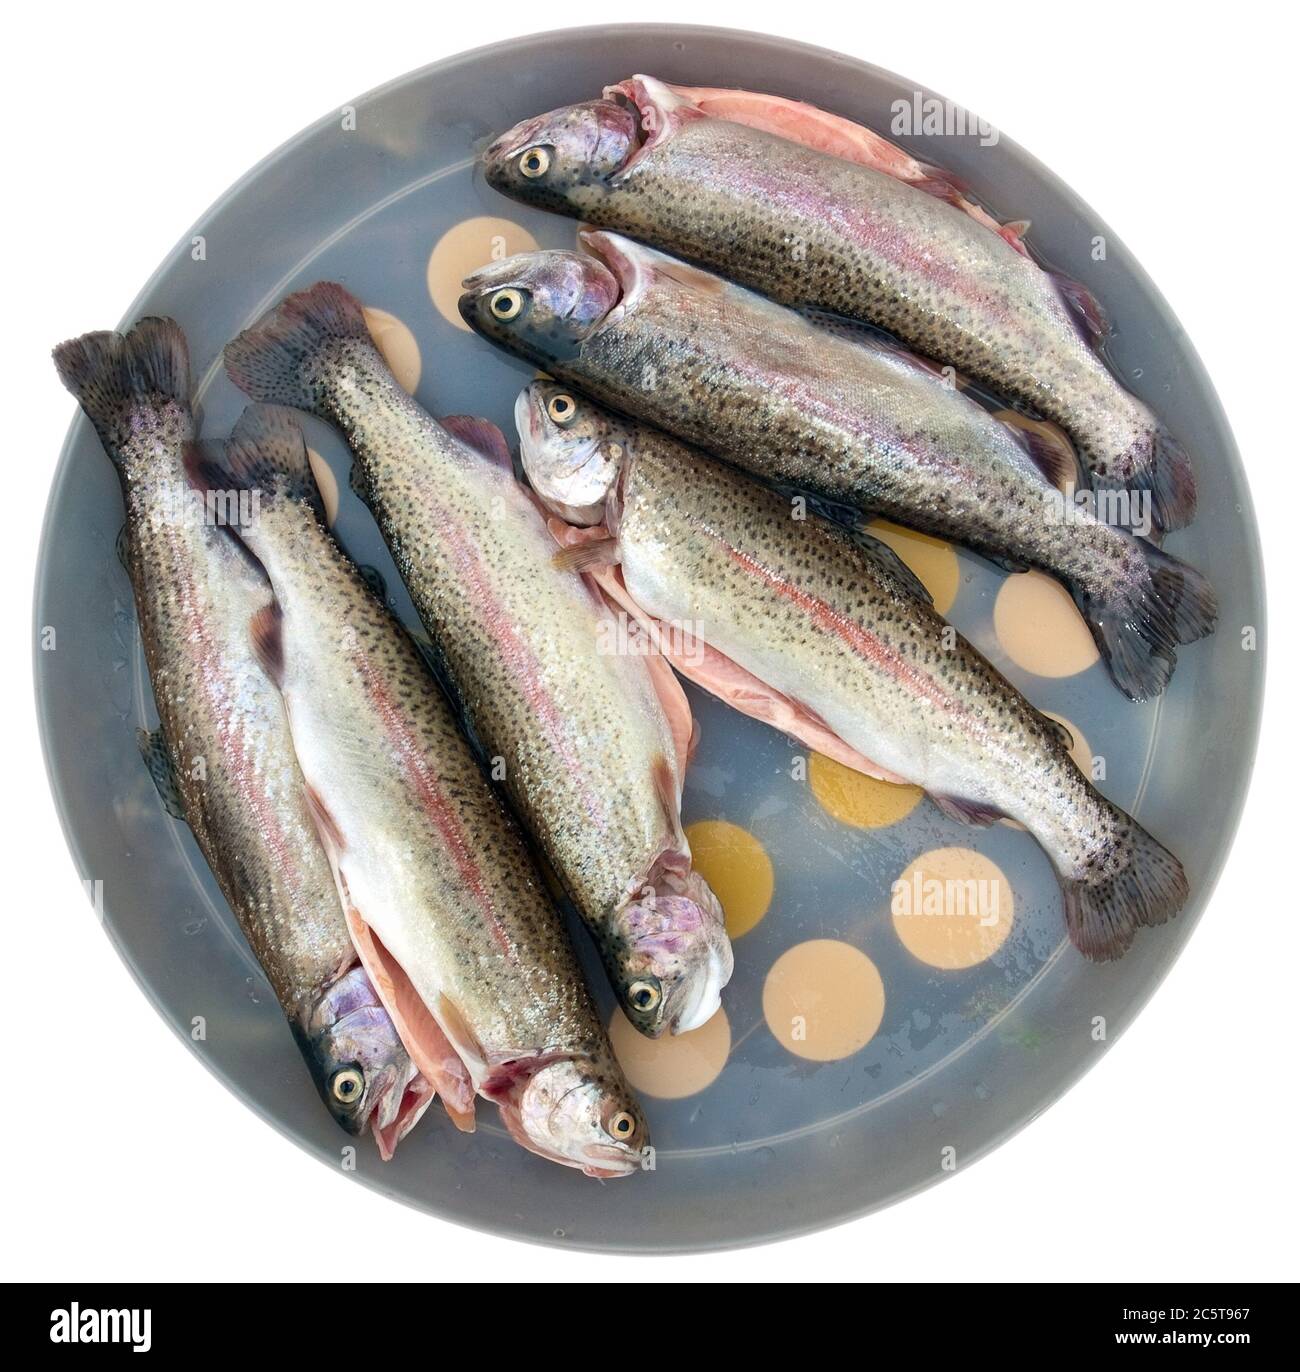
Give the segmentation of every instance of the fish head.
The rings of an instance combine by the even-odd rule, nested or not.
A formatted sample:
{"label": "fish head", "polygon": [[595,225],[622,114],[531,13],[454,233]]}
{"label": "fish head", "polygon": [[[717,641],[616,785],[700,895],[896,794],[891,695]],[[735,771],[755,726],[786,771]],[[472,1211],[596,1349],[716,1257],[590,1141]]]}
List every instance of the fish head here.
{"label": "fish head", "polygon": [[349,1134],[358,1135],[370,1128],[383,1155],[386,1159],[431,1102],[434,1093],[410,1059],[393,1024],[361,966],[355,966],[326,987],[299,1038],[316,1086],[332,1116]]}
{"label": "fish head", "polygon": [[612,1179],[638,1170],[650,1139],[647,1123],[634,1094],[611,1058],[603,1063],[589,1058],[564,1058],[545,1063],[523,1077],[498,1101],[504,1122],[516,1141],[533,1152],[556,1162],[582,1169],[589,1176]]}
{"label": "fish head", "polygon": [[515,415],[523,467],[534,490],[550,510],[571,524],[584,527],[601,524],[607,518],[606,502],[615,489],[629,448],[626,426],[611,413],[560,383],[539,379],[524,389],[516,400]]}
{"label": "fish head", "polygon": [[483,268],[466,279],[458,304],[461,316],[472,329],[508,349],[545,367],[577,356],[584,340],[604,321],[620,300],[621,288],[615,275],[601,262],[592,257],[565,250],[548,250],[514,256]]}
{"label": "fish head", "polygon": [[606,191],[609,182],[636,154],[640,141],[640,115],[622,101],[603,99],[571,105],[520,122],[495,140],[481,157],[486,179],[495,189],[526,203],[563,213],[582,214]]}
{"label": "fish head", "polygon": [[702,877],[692,870],[681,873],[662,873],[619,912],[620,948],[610,972],[626,1016],[638,1031],[649,1037],[688,1032],[705,1024],[720,1007],[722,990],[729,980],[735,963],[720,904]]}

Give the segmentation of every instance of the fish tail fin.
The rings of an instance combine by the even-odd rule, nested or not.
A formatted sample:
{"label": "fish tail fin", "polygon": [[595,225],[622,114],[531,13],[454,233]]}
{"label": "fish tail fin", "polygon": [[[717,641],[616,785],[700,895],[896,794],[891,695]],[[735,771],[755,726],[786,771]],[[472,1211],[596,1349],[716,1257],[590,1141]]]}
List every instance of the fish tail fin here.
{"label": "fish tail fin", "polygon": [[1163,424],[1157,424],[1153,442],[1153,501],[1159,527],[1165,530],[1175,530],[1186,526],[1194,520],[1197,504],[1197,486],[1190,458],[1183,446]]}
{"label": "fish tail fin", "polygon": [[1143,539],[1131,540],[1142,560],[1138,568],[1111,597],[1093,597],[1076,591],[1076,600],[1116,684],[1132,700],[1146,700],[1164,691],[1176,664],[1176,646],[1196,641],[1213,633],[1217,620],[1217,598],[1208,580],[1192,567]]}
{"label": "fish tail fin", "polygon": [[188,346],[183,332],[173,320],[149,316],[138,321],[125,335],[110,331],[92,332],[62,343],[53,350],[53,360],[62,383],[72,393],[95,428],[106,450],[115,462],[132,429],[132,414],[170,402],[188,411],[191,385]]}
{"label": "fish tail fin", "polygon": [[1156,535],[1187,526],[1195,516],[1197,504],[1197,486],[1190,459],[1184,447],[1163,423],[1153,418],[1104,476],[1093,472],[1092,484],[1095,491],[1109,493],[1113,498],[1127,492],[1125,507],[1110,522],[1136,527],[1144,510],[1132,510],[1133,498],[1148,498],[1151,530]]}
{"label": "fish tail fin", "polygon": [[285,298],[263,322],[237,336],[224,349],[224,365],[231,380],[254,401],[290,406],[322,414],[322,389],[330,353],[350,343],[364,342],[375,352],[360,303],[341,284],[326,281]]}
{"label": "fish tail fin", "polygon": [[319,521],[324,522],[323,503],[310,465],[305,438],[294,411],[279,405],[248,405],[237,422],[218,459],[213,457],[201,445],[191,445],[186,454],[186,465],[192,481],[201,489],[255,492],[260,502],[292,501],[306,504]]}
{"label": "fish tail fin", "polygon": [[1179,912],[1189,892],[1186,877],[1179,860],[1132,819],[1121,814],[1122,825],[1094,865],[1097,870],[1063,882],[1066,923],[1070,940],[1085,957],[1095,961],[1111,961],[1122,955],[1132,943],[1138,928],[1162,925]]}

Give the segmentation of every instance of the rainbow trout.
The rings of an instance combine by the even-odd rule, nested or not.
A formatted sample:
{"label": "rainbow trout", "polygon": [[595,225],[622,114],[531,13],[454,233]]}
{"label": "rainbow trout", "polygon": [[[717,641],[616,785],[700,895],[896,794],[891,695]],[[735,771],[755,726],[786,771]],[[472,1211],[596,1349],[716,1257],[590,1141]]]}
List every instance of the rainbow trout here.
{"label": "rainbow trout", "polygon": [[181,329],[171,320],[148,318],[124,335],[96,332],[60,345],[53,354],[60,377],[92,422],[122,484],[126,508],[124,551],[161,728],[140,738],[142,751],[170,813],[185,819],[280,1002],[322,1097],[334,1118],[353,1135],[370,1128],[386,1158],[432,1100],[431,1089],[409,1058],[392,1023],[357,960],[327,859],[317,839],[281,700],[253,656],[248,620],[271,599],[267,580],[220,524],[237,522],[238,509],[196,497],[188,351]]}
{"label": "rainbow trout", "polygon": [[1017,228],[1002,229],[963,200],[941,174],[914,176],[905,154],[858,126],[822,111],[747,92],[691,91],[639,75],[606,90],[605,97],[525,120],[496,140],[483,155],[488,183],[518,199],[624,233],[706,266],[788,305],[816,307],[881,326],[926,356],[951,364],[1071,433],[1097,492],[1110,492],[1117,517],[1137,519],[1144,504],[1157,530],[1182,527],[1195,515],[1195,483],[1186,453],[1158,418],[1116,380],[1094,348],[1105,327],[1099,308],[1085,289],[1043,270],[1023,249]]}
{"label": "rainbow trout", "polygon": [[1094,788],[1071,759],[1066,731],[1038,711],[933,610],[927,593],[886,545],[814,517],[797,522],[783,497],[658,431],[620,419],[558,383],[536,381],[522,394],[517,411],[525,469],[537,493],[555,510],[602,523],[558,556],[567,564],[598,569],[616,563],[617,578],[601,583],[648,619],[661,641],[672,641],[676,626],[694,625],[713,651],[691,674],[698,683],[761,718],[792,719],[770,709],[762,693],[793,706],[795,735],[823,746],[816,729],[843,742],[836,756],[870,774],[918,784],[952,817],[979,825],[1007,815],[1023,824],[1047,853],[1062,884],[1068,937],[1089,959],[1113,960],[1130,945],[1138,928],[1163,923],[1180,909],[1188,890],[1179,860]]}
{"label": "rainbow trout", "polygon": [[524,1148],[602,1178],[636,1171],[649,1134],[588,994],[572,950],[517,826],[487,781],[450,705],[413,643],[327,533],[302,434],[289,410],[251,406],[234,429],[223,464],[202,470],[208,485],[256,491],[259,511],[240,533],[267,571],[275,598],[252,618],[251,635],[259,660],[282,694],[315,821],[330,860],[352,934],[411,1053],[461,1128],[472,1128],[475,1095],[495,1101],[511,1134]]}
{"label": "rainbow trout", "polygon": [[491,265],[468,279],[460,304],[462,316],[479,332],[601,400],[769,480],[810,490],[967,546],[1008,568],[1038,568],[1065,584],[1075,600],[1119,688],[1135,700],[1162,692],[1176,664],[1175,648],[1212,632],[1217,611],[1213,591],[1197,572],[1152,545],[1068,502],[1039,466],[1047,447],[1012,429],[911,357],[883,343],[846,337],[745,289],[610,233],[583,233],[589,256],[559,250],[526,254]]}
{"label": "rainbow trout", "polygon": [[486,422],[459,418],[437,423],[401,389],[370,339],[359,305],[341,286],[325,282],[285,300],[270,319],[227,346],[226,364],[233,381],[254,399],[294,405],[333,421],[347,437],[366,498],[496,775],[573,899],[593,935],[628,1018],[647,1035],[693,1029],[713,1015],[733,966],[720,905],[694,869],[680,820],[682,769],[691,726],[685,695],[663,663],[623,651],[611,617],[581,578],[552,566],[553,545],[539,511],[514,478],[504,437]]}

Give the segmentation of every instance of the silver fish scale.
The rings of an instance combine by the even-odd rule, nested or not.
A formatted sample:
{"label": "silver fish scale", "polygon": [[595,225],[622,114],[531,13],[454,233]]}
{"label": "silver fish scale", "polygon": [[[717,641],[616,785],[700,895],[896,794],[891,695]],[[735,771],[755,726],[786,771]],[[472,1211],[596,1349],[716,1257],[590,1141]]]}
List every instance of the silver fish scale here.
{"label": "silver fish scale", "polygon": [[254,658],[248,631],[249,620],[270,598],[270,588],[225,533],[192,520],[171,518],[183,486],[180,449],[193,436],[189,411],[170,401],[151,411],[138,410],[136,433],[122,448],[127,510],[126,557],[158,713],[170,748],[189,826],[286,1013],[302,1027],[324,986],[355,958],[331,873],[303,800],[302,781],[277,691]]}
{"label": "silver fish scale", "polygon": [[[284,691],[304,772],[345,839],[337,861],[362,918],[375,928],[435,1014],[449,1001],[490,1062],[554,1054],[586,1059],[594,1080],[622,1081],[562,925],[543,888],[517,826],[491,790],[447,700],[407,635],[324,531],[305,502],[276,499],[263,505],[252,541],[270,576],[283,616]],[[368,908],[362,890],[389,894],[383,909]]]}
{"label": "silver fish scale", "polygon": [[[339,342],[329,348],[330,364],[316,372],[321,405],[345,434],[363,471],[373,510],[421,619],[438,643],[459,696],[489,757],[504,759],[504,789],[610,954],[622,946],[622,931],[610,920],[663,850],[684,845],[679,825],[657,796],[653,773],[661,765],[678,785],[671,734],[643,663],[614,653],[598,652],[597,627],[602,611],[579,579],[550,565],[557,550],[535,508],[509,472],[468,451],[401,390],[367,344]],[[476,584],[483,595],[478,605],[466,599],[466,584]]]}
{"label": "silver fish scale", "polygon": [[672,265],[659,269],[631,308],[584,340],[576,359],[556,359],[551,369],[618,407],[770,479],[804,487],[962,544],[997,560],[1037,567],[1102,600],[1146,577],[1144,558],[1130,536],[1085,514],[1067,524],[1047,504],[1053,492],[1014,436],[982,408],[891,350],[841,338],[741,288]]}
{"label": "silver fish scale", "polygon": [[766,681],[821,715],[846,741],[886,768],[934,793],[983,802],[1020,820],[1040,839],[1061,874],[1080,876],[1125,828],[1125,818],[1094,790],[1073,762],[1056,730],[907,584],[874,564],[849,537],[816,518],[796,522],[783,498],[651,430],[638,428],[624,481],[618,536],[624,574],[630,592],[654,615],[696,617],[709,642]]}
{"label": "silver fish scale", "polygon": [[1068,428],[1094,472],[1124,474],[1115,463],[1152,429],[1151,414],[1116,381],[1080,334],[1046,272],[961,210],[877,170],[819,153],[756,129],[716,118],[688,120],[580,207],[588,221],[642,238],[681,256],[700,261],[787,304],[816,306],[885,326],[921,352],[955,365]]}

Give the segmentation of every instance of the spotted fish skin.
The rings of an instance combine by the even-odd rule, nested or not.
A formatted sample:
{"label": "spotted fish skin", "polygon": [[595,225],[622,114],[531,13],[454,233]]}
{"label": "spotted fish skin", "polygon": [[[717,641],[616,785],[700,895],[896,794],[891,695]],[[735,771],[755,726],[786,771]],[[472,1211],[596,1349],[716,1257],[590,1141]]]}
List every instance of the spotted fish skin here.
{"label": "spotted fish skin", "polygon": [[[502,435],[481,421],[448,421],[468,442],[435,421],[398,385],[367,334],[359,305],[340,285],[323,283],[284,302],[271,320],[227,347],[231,377],[254,399],[296,405],[336,423],[351,445],[366,495],[421,619],[433,637],[476,735],[496,766],[511,802],[571,895],[596,942],[627,1015],[643,1033],[692,1029],[712,1014],[733,967],[718,901],[693,868],[679,816],[683,741],[677,741],[646,661],[614,650],[613,619],[582,579],[553,565],[556,548],[539,511],[514,479]],[[685,698],[668,672],[664,696],[689,720]]]}
{"label": "spotted fish skin", "polygon": [[[911,357],[883,344],[847,338],[734,284],[615,235],[601,232],[581,235],[590,256],[556,251],[526,254],[487,267],[467,280],[461,314],[481,333],[602,401],[773,482],[810,490],[971,548],[1003,565],[1036,568],[1062,581],[1077,602],[1119,687],[1134,700],[1156,695],[1168,685],[1178,646],[1212,632],[1217,612],[1212,588],[1193,569],[1128,533],[1064,503],[1013,430]],[[520,312],[503,320],[493,311],[512,305],[518,296]]]}
{"label": "spotted fish skin", "polygon": [[[581,397],[563,443],[582,420],[617,436],[621,467],[607,497],[605,526],[614,538],[625,590],[646,613],[665,624],[694,624],[711,647],[815,716],[874,767],[926,789],[950,815],[980,824],[1007,815],[1023,824],[1047,853],[1063,885],[1069,935],[1084,954],[1104,961],[1126,950],[1139,926],[1165,922],[1187,895],[1179,861],[1092,786],[1070,756],[1068,734],[1038,711],[969,643],[938,615],[920,585],[886,545],[813,516],[797,519],[785,498],[657,430],[625,423]],[[533,383],[536,442],[524,445],[531,465],[546,471],[544,405],[558,383]]]}
{"label": "spotted fish skin", "polygon": [[[170,320],[146,319],[126,335],[94,333],[61,345],[54,353],[60,375],[90,417],[120,477],[126,506],[124,553],[162,733],[143,745],[161,789],[171,791],[294,1031],[326,1104],[351,1133],[371,1127],[385,1155],[412,1126],[431,1099],[361,972],[325,855],[317,839],[280,698],[256,662],[248,634],[249,619],[271,599],[267,579],[216,520],[199,512],[187,472],[187,448],[194,436],[187,347],[180,329]],[[359,1073],[365,1088],[345,1091],[338,1072]]]}
{"label": "spotted fish skin", "polygon": [[[242,417],[225,455],[229,483],[259,493],[259,513],[243,535],[270,577],[275,605],[258,613],[252,631],[261,661],[281,692],[314,811],[356,942],[374,946],[387,974],[375,981],[392,1001],[412,1052],[464,1126],[472,1116],[474,1093],[495,1101],[520,1143],[557,1161],[612,1176],[634,1171],[640,1155],[603,1130],[610,1117],[625,1116],[638,1149],[648,1142],[644,1121],[617,1064],[565,933],[515,822],[488,783],[447,699],[409,637],[326,532],[301,430],[289,409],[253,406]],[[558,1073],[567,1073],[598,1104],[591,1136],[564,1140],[529,1132],[528,1104]]]}
{"label": "spotted fish skin", "polygon": [[[952,365],[1070,431],[1096,488],[1149,492],[1159,528],[1181,528],[1195,515],[1195,483],[1185,452],[1155,415],[1116,380],[1096,351],[1087,329],[1101,327],[1089,297],[1084,328],[1061,292],[1072,292],[1009,241],[959,207],[880,170],[816,150],[769,131],[706,115],[689,99],[649,77],[637,76],[606,92],[618,99],[588,102],[521,122],[485,150],[487,181],[510,196],[637,238],[726,275],[788,305],[822,308],[886,328],[919,352]],[[545,150],[544,170],[527,157],[539,147]]]}

